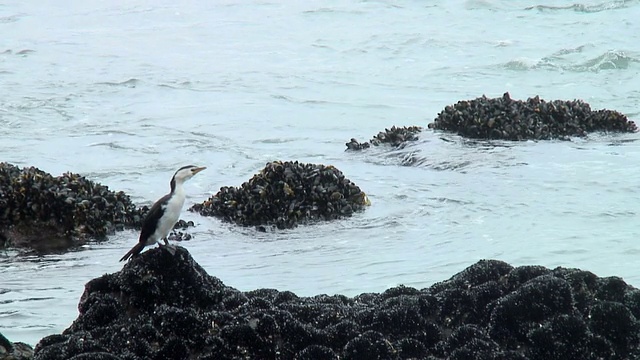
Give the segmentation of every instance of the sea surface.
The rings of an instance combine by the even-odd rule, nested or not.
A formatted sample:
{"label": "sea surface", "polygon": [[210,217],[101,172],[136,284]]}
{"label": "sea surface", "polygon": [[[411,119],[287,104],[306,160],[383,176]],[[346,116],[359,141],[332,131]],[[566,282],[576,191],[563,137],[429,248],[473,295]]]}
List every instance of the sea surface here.
{"label": "sea surface", "polygon": [[[376,293],[399,284],[421,288],[446,279],[480,259],[498,259],[517,265],[578,267],[602,276],[618,276],[639,287],[640,229],[640,134],[610,135],[598,134],[570,141],[517,142],[471,141],[425,129],[416,143],[399,150],[377,148],[358,153],[345,152],[345,144],[352,136],[363,142],[391,125],[428,125],[446,105],[480,96],[497,97],[507,92],[519,100],[537,95],[546,100],[584,99],[593,109],[612,108],[640,121],[640,1],[453,0],[449,1],[281,1],[259,0],[195,1],[8,1],[0,3],[0,160],[23,166],[35,166],[56,176],[69,170],[126,193],[139,205],[150,204],[168,191],[170,177],[178,167],[192,163],[209,167],[186,184],[188,207],[216,193],[221,186],[238,186],[273,160],[291,160],[334,165],[368,194],[373,206],[349,219],[264,234],[185,211],[182,218],[195,221],[191,241],[182,243],[208,272],[241,291],[266,287],[293,291],[299,295]],[[87,280],[122,269],[118,259],[138,240],[136,231],[126,231],[63,254],[36,255],[10,250],[0,253],[0,331],[11,340],[34,344],[44,336],[63,331],[77,316],[77,304]],[[407,156],[418,160],[414,166],[401,166]]]}

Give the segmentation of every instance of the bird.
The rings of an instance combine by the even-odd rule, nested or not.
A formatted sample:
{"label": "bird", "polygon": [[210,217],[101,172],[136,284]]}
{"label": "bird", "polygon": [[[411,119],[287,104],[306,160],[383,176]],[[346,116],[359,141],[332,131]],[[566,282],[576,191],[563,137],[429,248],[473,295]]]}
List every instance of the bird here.
{"label": "bird", "polygon": [[[164,247],[171,252],[176,250],[170,247],[167,237],[179,219],[180,214],[185,201],[184,183],[198,173],[207,168],[191,165],[180,167],[175,173],[170,182],[171,191],[155,202],[147,213],[143,221],[138,243],[119,260],[124,261],[136,256],[147,246],[158,242],[159,246]],[[164,241],[164,245],[160,244],[160,240]]]}

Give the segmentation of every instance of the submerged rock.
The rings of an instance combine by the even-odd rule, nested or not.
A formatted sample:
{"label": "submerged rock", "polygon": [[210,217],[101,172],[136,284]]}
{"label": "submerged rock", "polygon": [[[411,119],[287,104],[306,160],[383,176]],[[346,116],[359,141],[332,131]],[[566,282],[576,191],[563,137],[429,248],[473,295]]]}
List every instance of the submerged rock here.
{"label": "submerged rock", "polygon": [[418,134],[423,130],[420,126],[399,127],[393,126],[393,127],[382,132],[380,132],[368,142],[361,143],[353,138],[345,144],[348,150],[361,150],[369,148],[371,146],[377,146],[387,144],[393,147],[402,147],[409,141],[414,141],[418,139]]}
{"label": "submerged rock", "polygon": [[34,351],[32,347],[24,343],[18,342],[14,343],[10,341],[0,333],[0,360],[28,360],[33,358]]}
{"label": "submerged rock", "polygon": [[563,359],[629,359],[640,357],[640,291],[628,285],[618,278],[600,278],[587,271],[563,268],[549,269],[537,266],[513,267],[503,262],[489,260],[476,263],[448,280],[421,290],[399,285],[380,294],[368,293],[349,298],[344,295],[300,297],[291,292],[267,289],[242,292],[225,285],[218,279],[207,274],[192,258],[185,248],[178,247],[175,256],[159,249],[152,249],[129,261],[120,272],[103,276],[88,282],[79,304],[79,316],[63,334],[44,337],[35,348],[35,360],[84,359],[451,359],[523,359],[540,360]]}
{"label": "submerged rock", "polygon": [[616,111],[604,110],[592,111],[588,103],[581,100],[568,101],[556,100],[548,102],[541,99],[537,96],[523,101],[511,99],[509,93],[505,93],[501,98],[488,98],[484,96],[471,100],[460,101],[455,104],[445,108],[428,127],[434,129],[450,131],[469,138],[516,140],[528,140],[565,139],[572,136],[585,136],[589,133],[598,131],[609,132],[634,132],[638,129],[633,121],[628,120],[626,116]]}
{"label": "submerged rock", "polygon": [[194,227],[196,224],[192,221],[179,220],[174,226],[173,231],[168,235],[168,240],[173,241],[187,241],[192,239],[192,235],[186,232],[180,231],[186,229],[189,227]]}
{"label": "submerged rock", "polygon": [[273,226],[279,229],[292,228],[302,223],[318,220],[332,220],[350,216],[355,212],[363,210],[369,203],[365,193],[333,166],[288,162],[275,161],[266,164],[265,168],[239,187],[222,187],[219,192],[201,204],[196,204],[188,210],[197,212],[204,216],[214,216],[244,226],[256,226],[261,230],[266,230],[266,226]]}
{"label": "submerged rock", "polygon": [[89,238],[100,238],[126,227],[140,227],[141,220],[146,212],[146,208],[137,208],[125,193],[112,191],[107,187],[74,173],[67,173],[56,177],[34,167],[20,168],[8,163],[0,163],[0,241],[4,246],[41,248],[46,249],[67,247],[76,244],[81,244]]}

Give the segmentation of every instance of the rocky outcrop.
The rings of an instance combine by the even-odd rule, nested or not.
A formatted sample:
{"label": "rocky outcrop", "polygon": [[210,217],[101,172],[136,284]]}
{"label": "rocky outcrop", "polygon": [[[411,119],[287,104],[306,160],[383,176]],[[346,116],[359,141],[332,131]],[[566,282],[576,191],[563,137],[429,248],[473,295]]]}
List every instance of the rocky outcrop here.
{"label": "rocky outcrop", "polygon": [[181,230],[185,230],[190,227],[194,227],[196,224],[192,221],[186,221],[181,219],[175,224],[172,232],[168,236],[168,240],[173,241],[188,241],[192,239],[192,235],[188,232],[184,232]]}
{"label": "rocky outcrop", "polygon": [[40,249],[63,248],[83,243],[90,238],[100,238],[126,227],[139,227],[147,208],[137,208],[126,194],[109,190],[107,186],[94,182],[74,173],[66,173],[56,177],[34,167],[21,168],[8,163],[0,163],[0,246],[25,247]]}
{"label": "rocky outcrop", "polygon": [[[27,248],[43,251],[57,250],[80,245],[91,239],[100,239],[113,232],[127,228],[140,228],[149,207],[136,207],[125,193],[111,191],[108,187],[69,172],[57,177],[33,167],[20,168],[9,163],[0,163],[0,248],[8,247]],[[222,187],[218,193],[202,203],[194,205],[191,209],[205,216],[214,216],[244,226],[255,226],[264,232],[269,228],[283,229],[318,220],[332,220],[350,216],[370,204],[364,192],[333,166],[276,161],[267,164],[264,169],[240,187]],[[195,224],[181,220],[175,227],[168,239],[175,241],[190,240],[191,234],[180,231]]]}
{"label": "rocky outcrop", "polygon": [[103,276],[88,282],[79,304],[79,318],[62,334],[45,337],[35,348],[35,360],[88,359],[455,359],[511,359],[550,360],[629,359],[640,357],[640,292],[618,278],[600,278],[590,272],[563,268],[549,269],[538,266],[514,267],[499,261],[480,261],[448,280],[421,290],[403,286],[396,287],[379,294],[367,293],[355,297],[319,295],[311,297],[300,297],[291,292],[267,289],[242,292],[227,286],[200,267],[184,248],[178,247],[175,256],[160,249],[152,249],[127,263],[120,272]]}
{"label": "rocky outcrop", "polygon": [[33,358],[33,348],[25,343],[18,342],[14,343],[10,341],[0,333],[0,360],[28,360]]}
{"label": "rocky outcrop", "polygon": [[[588,103],[581,100],[566,101],[562,100],[545,101],[537,96],[524,101],[511,99],[508,92],[501,97],[495,98],[480,97],[472,100],[463,100],[445,107],[428,126],[429,129],[441,130],[456,133],[461,136],[474,139],[529,140],[568,139],[572,137],[584,137],[593,132],[612,132],[616,133],[637,132],[637,126],[622,113],[606,109],[593,111]],[[379,133],[367,142],[360,142],[354,138],[345,144],[348,150],[355,151],[367,149],[371,147],[386,144],[393,148],[402,148],[411,142],[417,140],[423,129],[418,126],[393,127]]]}
{"label": "rocky outcrop", "polygon": [[[40,251],[58,250],[80,245],[91,239],[101,239],[116,231],[128,228],[139,229],[148,210],[147,206],[137,207],[123,191],[113,192],[106,186],[74,173],[66,173],[56,177],[35,167],[21,168],[8,163],[0,163],[0,248],[10,247],[34,249]],[[193,226],[193,222],[181,220],[170,235],[172,240],[189,240],[191,236],[178,230]]]}
{"label": "rocky outcrop", "polygon": [[380,132],[369,141],[360,143],[354,138],[345,144],[347,148],[346,150],[350,150],[354,151],[366,149],[372,146],[378,146],[386,144],[394,148],[401,148],[405,146],[408,141],[416,141],[420,132],[422,132],[423,128],[418,126],[400,127],[393,126],[389,129],[385,129],[385,132]]}
{"label": "rocky outcrop", "polygon": [[274,161],[266,164],[265,168],[239,187],[222,187],[219,192],[200,204],[196,204],[188,210],[197,212],[204,216],[214,216],[244,226],[256,226],[259,230],[266,231],[267,227],[282,229],[292,228],[304,223],[320,220],[333,220],[350,216],[355,212],[363,210],[369,203],[367,196],[360,188],[344,176],[342,172],[330,165],[310,164],[295,162]]}
{"label": "rocky outcrop", "polygon": [[509,93],[505,93],[501,98],[488,98],[484,96],[471,100],[464,100],[447,107],[439,113],[434,122],[429,124],[429,128],[454,132],[465,137],[483,139],[528,140],[566,139],[573,136],[583,137],[592,132],[636,132],[637,128],[634,122],[628,120],[626,116],[616,111],[608,110],[592,111],[588,103],[580,100],[569,101],[557,100],[548,102],[541,99],[537,96],[523,101],[511,99]]}

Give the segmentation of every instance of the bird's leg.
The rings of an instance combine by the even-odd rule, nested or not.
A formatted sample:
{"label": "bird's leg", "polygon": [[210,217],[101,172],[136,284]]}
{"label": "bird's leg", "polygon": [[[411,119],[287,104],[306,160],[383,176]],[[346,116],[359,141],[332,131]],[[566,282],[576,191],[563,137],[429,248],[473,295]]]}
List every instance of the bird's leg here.
{"label": "bird's leg", "polygon": [[169,244],[169,243],[166,237],[162,239],[164,243],[164,245],[163,246],[160,242],[159,245],[162,249],[163,249],[167,251],[172,255],[175,255],[176,250],[174,246]]}

